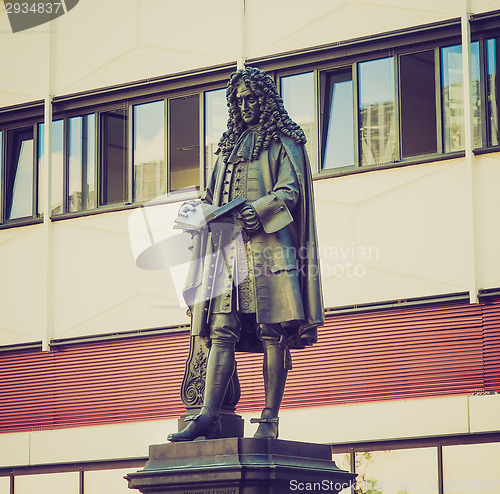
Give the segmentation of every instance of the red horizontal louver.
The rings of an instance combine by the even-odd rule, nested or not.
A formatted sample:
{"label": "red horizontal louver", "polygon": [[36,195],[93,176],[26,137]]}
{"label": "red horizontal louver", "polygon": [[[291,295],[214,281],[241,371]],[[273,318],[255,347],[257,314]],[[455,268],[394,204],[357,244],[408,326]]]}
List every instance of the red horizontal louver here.
{"label": "red horizontal louver", "polygon": [[485,391],[490,392],[500,391],[500,301],[493,302],[484,304],[482,308],[483,310],[484,354],[485,388]]}
{"label": "red horizontal louver", "polygon": [[[458,394],[480,391],[497,391],[500,387],[500,301],[479,305],[455,304],[393,309],[329,316],[324,327],[320,329],[320,342],[313,347],[303,351],[293,351],[293,369],[289,375],[283,407],[292,407]],[[0,356],[1,389],[0,412],[0,431],[5,432],[58,428],[176,417],[184,411],[179,394],[188,348],[188,333],[162,335],[66,346],[44,353],[33,350],[6,353]],[[238,406],[241,411],[258,409],[263,406],[262,355],[238,354],[238,371],[242,387],[242,397]]]}

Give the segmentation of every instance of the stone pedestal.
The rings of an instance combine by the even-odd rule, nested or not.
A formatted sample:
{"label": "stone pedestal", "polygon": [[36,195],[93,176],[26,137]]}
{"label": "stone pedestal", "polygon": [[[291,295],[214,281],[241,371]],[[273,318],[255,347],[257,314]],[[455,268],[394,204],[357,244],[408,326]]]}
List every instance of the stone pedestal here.
{"label": "stone pedestal", "polygon": [[206,440],[183,443],[172,443],[150,446],[150,457],[143,470],[129,474],[126,478],[131,489],[138,489],[142,494],[271,494],[314,491],[337,493],[354,481],[355,475],[337,468],[331,457],[331,446],[280,440],[247,438],[226,438],[228,439]]}

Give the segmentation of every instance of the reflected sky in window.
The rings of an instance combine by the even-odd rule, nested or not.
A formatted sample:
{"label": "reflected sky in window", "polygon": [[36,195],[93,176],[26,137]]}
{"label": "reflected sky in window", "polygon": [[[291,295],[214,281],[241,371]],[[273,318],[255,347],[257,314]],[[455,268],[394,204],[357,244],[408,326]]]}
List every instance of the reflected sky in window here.
{"label": "reflected sky in window", "polygon": [[315,127],[315,79],[313,71],[281,78],[281,94],[285,108],[290,116],[303,130],[307,138],[306,148],[310,159],[313,172],[317,170],[317,143]]}
{"label": "reflected sky in window", "polygon": [[218,143],[223,133],[227,128],[228,113],[226,99],[226,89],[219,89],[212,91],[208,91],[204,93],[205,125],[205,164],[206,180],[208,181],[212,170],[215,164],[217,157],[215,153],[218,147]]}
{"label": "reflected sky in window", "polygon": [[354,112],[352,79],[347,81],[331,82],[334,84],[330,103],[330,110],[323,165],[324,169],[354,165],[354,125],[353,118]]}
{"label": "reflected sky in window", "polygon": [[[61,213],[63,201],[63,181],[64,153],[63,149],[64,145],[64,120],[52,121],[52,201],[51,206],[53,214]],[[38,125],[38,154],[40,177],[43,176],[45,140],[45,125],[42,123]],[[43,189],[42,182],[39,178],[39,208],[43,209],[44,200],[46,191]]]}
{"label": "reflected sky in window", "polygon": [[134,106],[133,117],[133,152],[134,174],[134,200],[140,202],[153,199],[166,193],[165,179],[166,175],[165,164],[165,134],[164,125],[165,113],[164,100]]}

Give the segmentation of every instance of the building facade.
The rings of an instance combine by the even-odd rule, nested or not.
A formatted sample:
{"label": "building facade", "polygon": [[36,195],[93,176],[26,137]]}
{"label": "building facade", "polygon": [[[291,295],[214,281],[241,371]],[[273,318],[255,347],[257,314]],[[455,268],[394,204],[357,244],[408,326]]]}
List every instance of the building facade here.
{"label": "building facade", "polygon": [[[356,472],[361,493],[500,493],[500,338],[500,142],[499,125],[500,1],[314,0],[310,2],[243,0],[180,3],[169,0],[80,1],[60,3],[64,16],[23,31],[13,33],[8,19],[16,5],[5,1],[0,7],[0,220],[0,394],[0,494],[62,493],[92,494],[128,492],[123,475],[143,467],[150,444],[164,443],[184,409],[179,394],[189,343],[189,319],[179,295],[186,267],[181,236],[171,228],[181,202],[202,194],[227,117],[225,85],[230,73],[245,64],[260,67],[274,76],[291,117],[305,129],[313,172],[326,320],[314,348],[295,352],[281,412],[280,438],[329,444],[338,465]],[[237,408],[246,420],[246,435],[254,434],[248,420],[263,407],[261,356],[239,353],[237,366],[243,393]]]}

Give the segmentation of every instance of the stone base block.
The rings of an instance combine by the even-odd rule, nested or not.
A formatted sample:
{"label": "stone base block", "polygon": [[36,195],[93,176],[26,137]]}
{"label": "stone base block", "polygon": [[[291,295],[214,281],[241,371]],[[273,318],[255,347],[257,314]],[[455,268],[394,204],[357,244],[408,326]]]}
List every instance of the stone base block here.
{"label": "stone base block", "polygon": [[242,438],[225,438],[227,439],[205,440],[182,443],[172,443],[150,446],[150,457],[143,470],[129,474],[126,478],[131,489],[137,489],[144,494],[152,493],[161,494],[275,494],[314,491],[337,493],[354,482],[355,475],[337,468],[331,457],[331,448],[327,445],[268,439]]}

